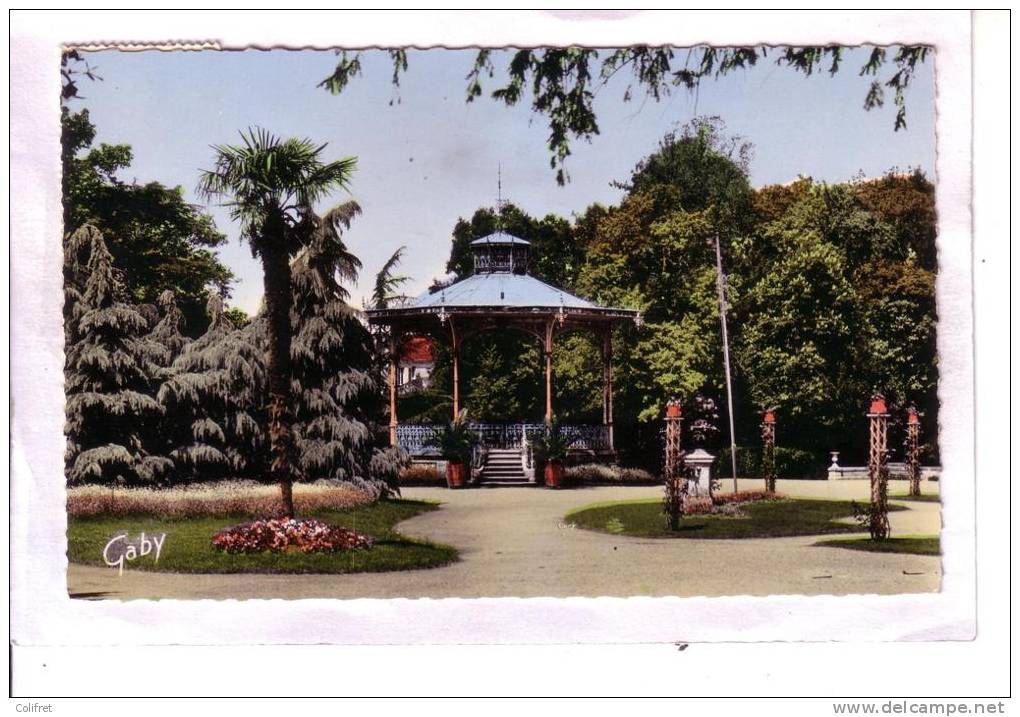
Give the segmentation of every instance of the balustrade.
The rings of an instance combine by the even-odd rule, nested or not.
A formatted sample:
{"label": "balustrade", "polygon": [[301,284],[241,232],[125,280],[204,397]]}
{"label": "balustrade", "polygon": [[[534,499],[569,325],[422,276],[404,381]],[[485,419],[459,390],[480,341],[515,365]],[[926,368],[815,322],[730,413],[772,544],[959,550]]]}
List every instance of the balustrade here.
{"label": "balustrade", "polygon": [[[532,442],[533,438],[544,433],[547,427],[542,423],[496,424],[470,423],[470,427],[479,438],[479,446],[484,448],[501,449],[519,449]],[[570,449],[600,451],[610,449],[608,426],[595,424],[570,424],[560,426],[561,433],[575,439]],[[425,445],[429,440],[443,426],[424,424],[401,424],[396,427],[397,445],[411,455],[424,455],[435,454],[435,449]]]}

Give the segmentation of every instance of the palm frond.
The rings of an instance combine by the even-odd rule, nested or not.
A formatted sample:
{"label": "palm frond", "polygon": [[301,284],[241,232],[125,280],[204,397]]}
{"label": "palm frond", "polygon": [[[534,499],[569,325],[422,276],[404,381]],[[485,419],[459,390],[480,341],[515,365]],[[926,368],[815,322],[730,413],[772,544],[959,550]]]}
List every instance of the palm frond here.
{"label": "palm frond", "polygon": [[324,163],[321,157],[327,146],[298,138],[282,139],[259,126],[240,132],[241,142],[237,145],[212,145],[215,156],[213,169],[201,170],[197,192],[206,201],[219,200],[230,211],[231,217],[242,224],[242,235],[251,242],[255,253],[259,252],[264,226],[273,217],[282,217],[292,225],[300,223],[302,209],[310,207],[336,189],[348,189],[351,175],[357,163],[355,156]]}
{"label": "palm frond", "polygon": [[400,246],[389,258],[377,274],[371,302],[375,308],[385,308],[396,295],[397,288],[410,279],[406,275],[394,275],[393,271],[402,259],[406,250],[406,246]]}

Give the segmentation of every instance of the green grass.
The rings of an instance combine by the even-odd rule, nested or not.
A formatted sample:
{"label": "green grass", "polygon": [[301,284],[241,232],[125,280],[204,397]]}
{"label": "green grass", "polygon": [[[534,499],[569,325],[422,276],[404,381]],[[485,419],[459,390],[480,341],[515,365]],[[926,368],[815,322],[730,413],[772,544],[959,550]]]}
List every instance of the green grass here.
{"label": "green grass", "polygon": [[[585,506],[567,514],[564,520],[584,529],[621,535],[651,538],[739,539],[853,533],[864,530],[855,522],[836,522],[841,519],[853,519],[854,511],[852,502],[808,499],[785,499],[747,503],[741,506],[747,517],[733,517],[717,515],[699,515],[682,517],[679,531],[668,531],[660,500],[647,500],[600,503]],[[904,506],[890,506],[890,510],[905,510]]]}
{"label": "green grass", "polygon": [[889,500],[922,502],[929,502],[940,503],[940,494],[923,494],[920,496],[911,496],[907,494],[888,495]]}
{"label": "green grass", "polygon": [[833,539],[820,541],[814,544],[817,546],[841,548],[862,551],[936,556],[941,555],[939,536],[923,535],[902,536],[892,537],[882,541],[874,541],[870,537],[845,539]]}
{"label": "green grass", "polygon": [[141,557],[125,565],[125,569],[188,573],[342,573],[391,571],[438,567],[457,560],[457,551],[451,547],[407,538],[393,529],[400,521],[439,508],[435,503],[413,500],[386,500],[371,505],[345,510],[310,511],[300,517],[317,519],[373,536],[377,540],[373,548],[333,553],[267,552],[255,554],[228,554],[215,549],[210,542],[212,535],[221,529],[251,520],[250,516],[208,516],[185,519],[160,519],[142,515],[109,517],[70,518],[68,532],[68,557],[71,562],[103,566],[102,551],[108,540],[118,532],[127,531],[132,538],[142,531],[148,534],[167,533],[158,563],[151,556]]}

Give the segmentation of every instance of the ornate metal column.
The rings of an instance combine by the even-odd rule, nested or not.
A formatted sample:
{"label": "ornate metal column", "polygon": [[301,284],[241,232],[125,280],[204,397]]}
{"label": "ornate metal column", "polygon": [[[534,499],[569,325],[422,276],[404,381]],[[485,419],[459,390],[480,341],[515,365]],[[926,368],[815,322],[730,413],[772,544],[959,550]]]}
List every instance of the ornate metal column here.
{"label": "ornate metal column", "polygon": [[459,353],[460,341],[456,331],[453,318],[449,317],[449,326],[451,338],[452,378],[452,396],[453,418],[456,421],[460,413],[460,393],[459,370]]}
{"label": "ornate metal column", "polygon": [[606,329],[603,341],[603,418],[609,450],[615,452],[613,418],[613,382],[612,359],[612,327]]}
{"label": "ornate metal column", "polygon": [[675,398],[667,403],[665,420],[664,463],[664,487],[663,510],[667,517],[669,530],[677,530],[683,511],[683,502],[687,491],[686,478],[681,447],[681,423],[682,413],[680,405]]}
{"label": "ornate metal column", "polygon": [[398,444],[397,431],[398,426],[397,409],[397,374],[399,357],[398,352],[397,330],[390,326],[388,343],[389,361],[388,383],[389,393],[389,434],[390,446],[395,448]]}
{"label": "ornate metal column", "polygon": [[921,495],[920,484],[919,444],[920,428],[919,413],[914,405],[909,405],[907,411],[906,460],[909,478],[909,494],[916,497]]}
{"label": "ornate metal column", "polygon": [[775,409],[769,408],[763,412],[763,420],[761,426],[762,448],[762,470],[766,492],[775,492],[776,486],[775,445],[775,430],[776,426]]}
{"label": "ornate metal column", "polygon": [[890,528],[888,519],[887,490],[888,471],[887,464],[887,426],[889,414],[887,410],[885,397],[880,393],[875,393],[872,398],[867,416],[870,420],[869,474],[871,486],[871,501],[869,521],[869,528],[872,540],[885,540],[889,535]]}
{"label": "ornate metal column", "polygon": [[544,336],[543,349],[545,361],[545,394],[546,398],[545,413],[545,420],[546,424],[550,424],[553,418],[552,401],[552,356],[554,325],[554,321],[551,319],[546,322]]}

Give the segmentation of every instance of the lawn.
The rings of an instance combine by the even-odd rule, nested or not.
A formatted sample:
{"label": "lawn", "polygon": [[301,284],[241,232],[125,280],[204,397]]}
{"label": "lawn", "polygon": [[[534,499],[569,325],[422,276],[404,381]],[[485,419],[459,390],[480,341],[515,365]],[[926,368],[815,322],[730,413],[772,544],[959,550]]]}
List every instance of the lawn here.
{"label": "lawn", "polygon": [[341,510],[323,509],[302,513],[299,517],[317,519],[373,536],[376,544],[368,549],[331,553],[269,552],[254,554],[228,554],[215,549],[210,542],[212,535],[223,528],[251,520],[250,516],[236,515],[165,519],[142,515],[69,518],[68,537],[68,557],[71,562],[103,566],[102,552],[107,542],[115,533],[127,531],[132,537],[143,531],[147,534],[167,534],[157,564],[151,556],[139,557],[124,568],[187,573],[342,573],[391,571],[437,567],[457,560],[457,551],[451,547],[407,538],[394,530],[394,526],[401,521],[438,508],[438,504],[413,500],[385,500],[370,505]]}
{"label": "lawn", "polygon": [[932,502],[936,503],[940,502],[940,494],[923,494],[919,496],[911,496],[907,494],[892,494],[888,496],[889,500],[922,502]]}
{"label": "lawn", "polygon": [[[565,521],[584,529],[621,535],[650,538],[734,539],[784,537],[803,535],[818,535],[861,532],[863,528],[853,521],[854,509],[852,502],[808,499],[782,499],[741,504],[746,517],[734,517],[719,515],[696,515],[682,518],[679,531],[668,530],[661,502],[656,499],[590,505],[573,511],[565,516]],[[905,510],[904,506],[891,505],[890,510]],[[836,522],[848,518],[851,522]]]}
{"label": "lawn", "polygon": [[870,537],[843,539],[833,539],[816,542],[816,546],[841,548],[862,551],[936,556],[941,555],[939,536],[922,535],[924,536],[903,536],[891,537],[881,541],[872,541]]}

